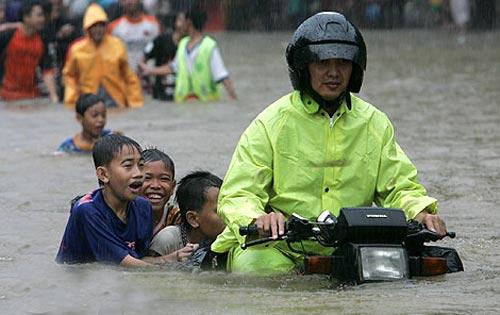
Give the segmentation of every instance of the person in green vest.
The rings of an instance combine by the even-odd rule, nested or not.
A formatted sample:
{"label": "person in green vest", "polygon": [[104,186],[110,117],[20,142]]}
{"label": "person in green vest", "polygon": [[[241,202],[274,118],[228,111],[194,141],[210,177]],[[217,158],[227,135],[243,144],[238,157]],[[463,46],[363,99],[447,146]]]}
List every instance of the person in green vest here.
{"label": "person in green vest", "polygon": [[[291,251],[283,240],[242,250],[240,246],[247,238],[239,234],[240,227],[255,223],[260,235],[276,238],[284,233],[284,222],[294,212],[310,220],[316,220],[320,213],[329,209],[336,217],[342,207],[376,206],[403,209],[408,219],[416,219],[440,235],[446,234],[446,224],[437,214],[437,200],[427,195],[425,188],[417,181],[417,170],[396,141],[393,126],[387,116],[377,108],[353,94],[360,91],[366,66],[366,47],[360,31],[342,15],[335,12],[321,12],[304,21],[295,32],[286,50],[286,58],[294,91],[276,101],[259,114],[242,135],[236,148],[219,194],[218,213],[227,225],[210,248],[215,253],[228,253],[227,270],[233,272],[266,275],[284,273],[294,270],[303,260],[303,256]],[[328,256],[333,250],[313,241],[305,241],[304,248],[306,252]]]}
{"label": "person in green vest", "polygon": [[191,100],[197,100],[205,102],[220,100],[220,82],[224,85],[230,98],[237,99],[237,96],[228,72],[225,66],[216,42],[212,37],[202,34],[202,30],[206,20],[206,14],[202,10],[198,10],[193,6],[187,9],[185,13],[181,13],[177,15],[176,24],[176,29],[187,35],[181,39],[178,46],[174,60],[167,64],[156,67],[150,67],[143,63],[139,65],[143,75],[150,75],[161,76],[176,73],[176,78],[174,96],[175,102],[183,102]]}

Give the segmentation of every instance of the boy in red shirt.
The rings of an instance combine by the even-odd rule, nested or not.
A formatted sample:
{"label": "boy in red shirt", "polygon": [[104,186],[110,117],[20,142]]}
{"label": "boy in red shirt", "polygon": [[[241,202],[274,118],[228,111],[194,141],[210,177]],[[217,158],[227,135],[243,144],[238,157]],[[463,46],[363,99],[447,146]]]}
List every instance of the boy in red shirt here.
{"label": "boy in red shirt", "polygon": [[36,71],[39,66],[43,73],[43,80],[47,87],[51,101],[57,103],[58,99],[54,77],[51,63],[47,48],[42,39],[39,33],[44,28],[45,18],[42,3],[37,0],[27,0],[23,2],[21,10],[22,26],[16,29],[3,32],[0,33],[0,54],[3,58],[4,66],[4,75],[0,92],[0,96],[5,100],[13,100],[39,97],[40,93],[37,86],[36,77]]}

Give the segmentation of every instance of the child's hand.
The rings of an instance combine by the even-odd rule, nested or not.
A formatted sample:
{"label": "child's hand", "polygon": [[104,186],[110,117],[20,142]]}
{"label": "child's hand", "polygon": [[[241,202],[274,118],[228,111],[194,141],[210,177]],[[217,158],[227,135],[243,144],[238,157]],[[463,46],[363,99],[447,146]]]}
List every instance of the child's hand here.
{"label": "child's hand", "polygon": [[199,244],[194,244],[188,243],[185,247],[180,249],[177,251],[176,252],[177,261],[180,262],[185,262],[192,253],[193,252],[199,247]]}

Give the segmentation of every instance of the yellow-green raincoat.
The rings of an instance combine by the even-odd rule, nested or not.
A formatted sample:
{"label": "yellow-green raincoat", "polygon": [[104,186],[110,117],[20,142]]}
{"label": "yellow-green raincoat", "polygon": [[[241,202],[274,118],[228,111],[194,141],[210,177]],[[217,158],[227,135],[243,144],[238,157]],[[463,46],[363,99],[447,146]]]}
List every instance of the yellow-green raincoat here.
{"label": "yellow-green raincoat", "polygon": [[[311,98],[296,91],[283,97],[267,108],[255,119],[241,136],[219,194],[218,212],[228,226],[212,245],[212,250],[220,253],[229,251],[228,270],[235,272],[266,274],[288,271],[301,261],[302,257],[289,251],[283,241],[260,247],[253,247],[243,251],[238,247],[246,239],[238,233],[239,227],[247,225],[270,209],[282,212],[286,217],[295,213],[314,221],[322,211],[328,210],[337,216],[341,207],[370,206],[374,203],[380,207],[402,208],[409,220],[425,209],[430,213],[437,213],[437,203],[435,199],[427,196],[424,188],[417,180],[417,170],[396,142],[393,127],[386,115],[368,103],[351,94],[351,109],[343,102],[332,118]],[[307,250],[323,254],[330,254],[332,250],[311,242],[306,244]]]}

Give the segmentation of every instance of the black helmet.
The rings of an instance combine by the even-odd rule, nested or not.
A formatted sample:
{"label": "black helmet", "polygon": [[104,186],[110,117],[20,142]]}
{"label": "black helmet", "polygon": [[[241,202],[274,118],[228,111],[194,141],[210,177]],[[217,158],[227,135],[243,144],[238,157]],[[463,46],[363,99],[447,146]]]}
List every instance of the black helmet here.
{"label": "black helmet", "polygon": [[310,90],[309,74],[308,76],[307,66],[310,62],[334,58],[340,58],[353,61],[353,68],[349,84],[347,90],[353,92],[359,92],[362,84],[364,71],[366,68],[366,62],[367,56],[365,43],[359,30],[341,14],[336,12],[322,12],[314,15],[306,20],[298,27],[286,49],[286,57],[289,70],[289,74],[294,90],[305,91]]}

